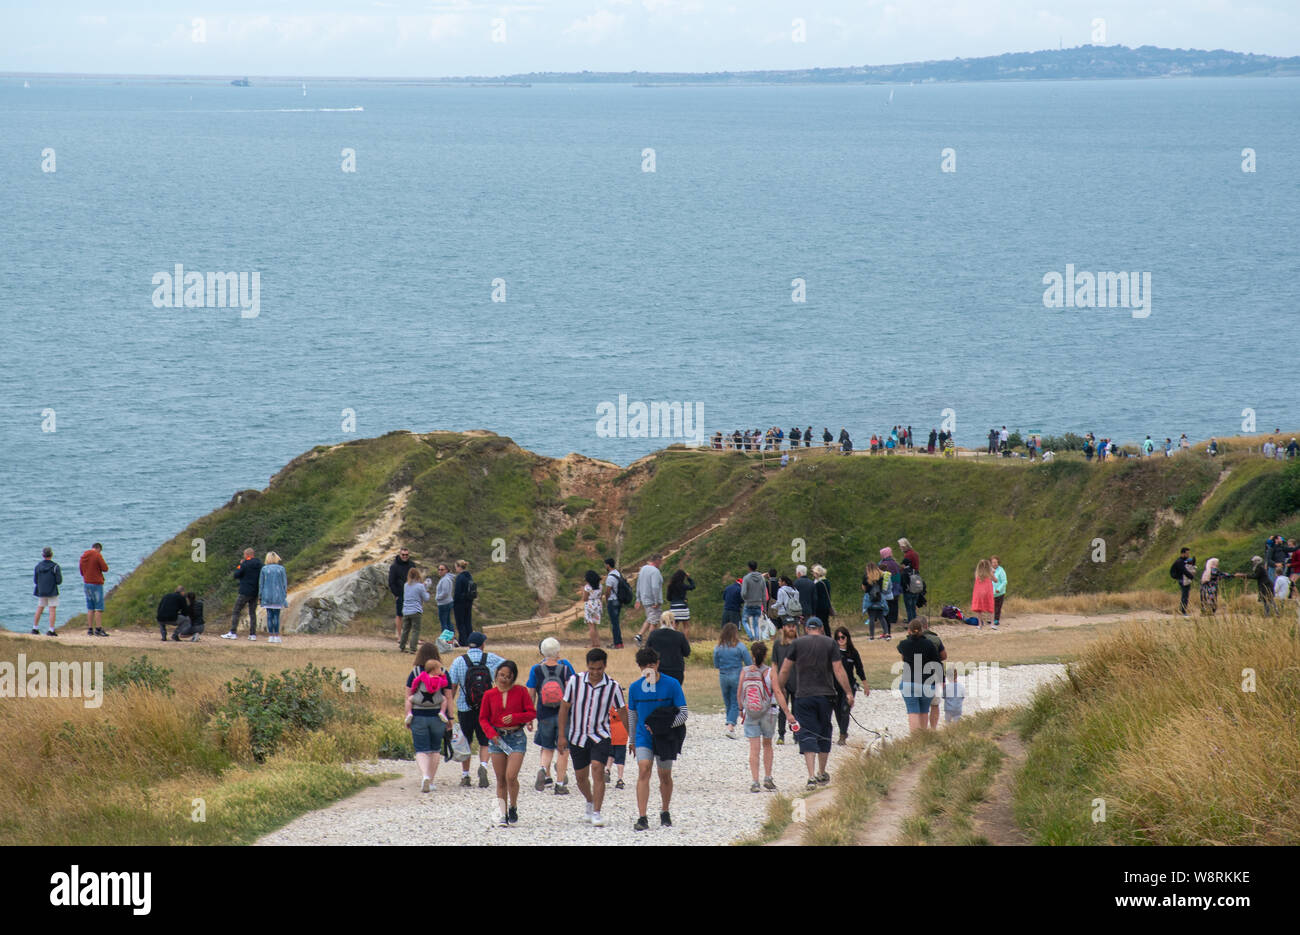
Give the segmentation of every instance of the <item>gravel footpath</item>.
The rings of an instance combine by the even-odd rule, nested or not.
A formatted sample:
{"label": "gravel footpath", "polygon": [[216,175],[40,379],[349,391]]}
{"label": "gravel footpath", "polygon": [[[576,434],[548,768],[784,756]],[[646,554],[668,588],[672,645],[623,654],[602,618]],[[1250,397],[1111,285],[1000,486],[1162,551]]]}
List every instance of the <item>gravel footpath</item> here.
{"label": "gravel footpath", "polygon": [[[519,824],[509,828],[496,828],[495,780],[488,789],[459,787],[459,763],[441,763],[430,794],[419,793],[420,776],[414,761],[389,760],[356,765],[363,772],[395,772],[403,777],[303,816],[256,842],[262,845],[367,845],[428,843],[431,830],[438,845],[552,844],[687,845],[723,845],[754,835],[766,819],[771,792],[749,793],[748,741],[726,739],[722,713],[690,718],[685,749],[673,768],[672,828],[659,828],[657,776],[652,776],[648,832],[634,832],[636,765],[629,757],[625,775],[627,789],[608,787],[603,811],[609,825],[597,829],[583,822],[584,801],[569,770],[569,797],[534,790],[539,750],[530,740],[520,777]],[[908,734],[905,706],[899,692],[877,689],[867,699],[858,694],[853,715],[847,747],[833,747],[828,768],[834,788],[837,761],[854,754],[875,739],[862,726],[900,740]],[[1061,665],[1033,665],[999,669],[996,698],[968,697],[963,712],[969,715],[992,706],[1013,706],[1026,703],[1038,687],[1064,674]],[[774,778],[779,790],[789,795],[801,795],[808,775],[789,733],[785,745],[775,747]],[[477,757],[471,775],[477,781]]]}

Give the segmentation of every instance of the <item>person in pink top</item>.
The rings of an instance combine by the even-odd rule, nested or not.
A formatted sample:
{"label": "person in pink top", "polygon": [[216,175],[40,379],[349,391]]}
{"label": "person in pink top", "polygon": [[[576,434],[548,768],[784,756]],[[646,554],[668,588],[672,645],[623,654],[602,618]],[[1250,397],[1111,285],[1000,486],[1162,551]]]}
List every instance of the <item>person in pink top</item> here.
{"label": "person in pink top", "polygon": [[982,559],[977,563],[971,605],[972,615],[981,617],[980,629],[984,627],[983,616],[991,616],[995,610],[995,602],[993,592],[993,572],[991,562],[987,559]]}
{"label": "person in pink top", "polygon": [[517,804],[519,785],[518,777],[527,747],[525,728],[531,730],[537,714],[528,689],[517,685],[518,669],[516,663],[506,659],[497,668],[494,687],[485,693],[480,710],[480,723],[489,740],[489,750],[497,782],[497,793],[500,827],[508,827],[518,821]]}

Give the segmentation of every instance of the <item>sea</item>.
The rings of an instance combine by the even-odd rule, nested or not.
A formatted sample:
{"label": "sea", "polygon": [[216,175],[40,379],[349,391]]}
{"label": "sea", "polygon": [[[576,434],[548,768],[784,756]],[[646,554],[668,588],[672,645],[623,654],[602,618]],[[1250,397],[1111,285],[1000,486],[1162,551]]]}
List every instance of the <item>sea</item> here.
{"label": "sea", "polygon": [[0,77],[0,324],[0,623],[15,630],[31,625],[33,567],[47,545],[65,570],[63,620],[82,607],[76,558],[99,540],[115,580],[187,525],[312,447],[398,430],[492,430],[546,456],[575,451],[623,464],[671,443],[738,428],[846,428],[857,446],[895,424],[952,429],[959,444],[980,445],[991,426],[1050,434],[1090,432],[1131,442],[1300,428],[1294,377],[1300,282],[1300,79],[1180,79],[908,85],[659,87],[601,84],[476,87],[354,81],[258,82]]}

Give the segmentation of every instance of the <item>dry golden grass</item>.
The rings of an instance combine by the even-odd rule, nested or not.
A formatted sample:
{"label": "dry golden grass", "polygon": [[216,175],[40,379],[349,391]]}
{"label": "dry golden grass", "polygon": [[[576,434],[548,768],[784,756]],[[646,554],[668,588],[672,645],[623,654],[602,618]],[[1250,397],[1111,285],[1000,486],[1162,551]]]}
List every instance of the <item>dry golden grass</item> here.
{"label": "dry golden grass", "polygon": [[1030,614],[1068,614],[1093,615],[1145,611],[1172,613],[1178,609],[1178,592],[1154,590],[1067,595],[1033,599],[1010,596],[1004,604],[1004,618]]}
{"label": "dry golden grass", "polygon": [[[1300,844],[1300,731],[1295,716],[1300,707],[1300,646],[1295,618],[1234,615],[1129,625],[1087,649],[1070,685],[1038,697],[1028,715],[1035,736],[1017,794],[1017,814],[1036,830],[1043,843]],[[1106,800],[1107,820],[1093,823],[1088,805],[1094,797]]]}

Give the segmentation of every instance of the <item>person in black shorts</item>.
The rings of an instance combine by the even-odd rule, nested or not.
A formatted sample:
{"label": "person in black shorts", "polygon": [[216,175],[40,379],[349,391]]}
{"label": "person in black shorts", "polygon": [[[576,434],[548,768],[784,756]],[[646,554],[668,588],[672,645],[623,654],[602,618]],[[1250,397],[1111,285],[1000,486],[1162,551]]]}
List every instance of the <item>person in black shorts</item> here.
{"label": "person in black shorts", "polygon": [[[853,694],[835,643],[824,634],[822,620],[814,616],[806,620],[806,635],[794,641],[782,663],[778,678],[783,693],[792,673],[797,671],[797,684],[793,712],[797,727],[793,725],[800,751],[804,756],[808,773],[807,787],[811,789],[829,783],[830,777],[826,769],[832,741],[832,712],[838,683],[844,694],[851,698]],[[870,689],[863,684],[864,698]]]}
{"label": "person in black shorts", "polygon": [[601,813],[605,790],[605,765],[611,754],[610,717],[613,709],[627,730],[628,714],[623,691],[618,682],[606,676],[607,653],[602,649],[593,647],[586,655],[587,670],[569,678],[559,712],[557,748],[560,752],[569,751],[578,787],[585,800],[584,820],[594,827],[604,827],[607,823]]}

